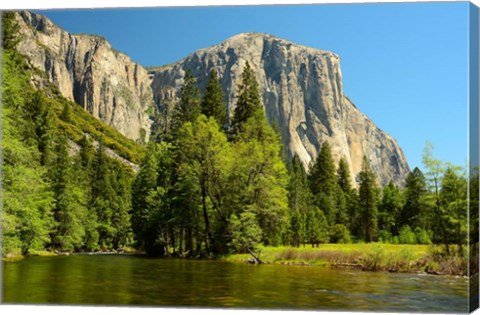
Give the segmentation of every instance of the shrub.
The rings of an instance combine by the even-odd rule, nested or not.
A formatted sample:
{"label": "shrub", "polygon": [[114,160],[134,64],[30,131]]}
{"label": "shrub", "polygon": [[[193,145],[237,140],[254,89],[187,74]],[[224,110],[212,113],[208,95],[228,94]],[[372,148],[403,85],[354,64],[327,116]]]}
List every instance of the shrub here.
{"label": "shrub", "polygon": [[351,243],[351,237],[348,229],[345,225],[341,224],[336,224],[333,228],[331,233],[330,236],[330,241],[333,243]]}
{"label": "shrub", "polygon": [[398,236],[394,236],[393,238],[392,236],[392,244],[399,244],[399,240]]}
{"label": "shrub", "polygon": [[392,243],[392,236],[390,232],[386,230],[380,230],[378,234],[379,242],[386,243]]}
{"label": "shrub", "polygon": [[429,245],[432,243],[430,238],[426,230],[416,227],[414,231],[416,238],[418,244],[424,244]]}
{"label": "shrub", "polygon": [[411,226],[406,225],[401,228],[398,238],[400,244],[415,244],[417,241],[415,233],[413,233],[410,227]]}
{"label": "shrub", "polygon": [[381,269],[383,263],[385,258],[385,252],[383,247],[379,244],[372,244],[365,253],[362,258],[363,258],[364,265],[364,269],[370,271],[375,271]]}

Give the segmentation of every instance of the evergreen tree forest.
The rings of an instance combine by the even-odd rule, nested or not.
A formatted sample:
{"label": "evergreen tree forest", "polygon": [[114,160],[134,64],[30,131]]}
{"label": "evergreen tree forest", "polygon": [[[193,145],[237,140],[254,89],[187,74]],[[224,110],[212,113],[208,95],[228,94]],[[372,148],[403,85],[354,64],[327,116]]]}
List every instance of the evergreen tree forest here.
{"label": "evergreen tree forest", "polygon": [[[465,169],[435,159],[432,146],[427,143],[423,157],[425,172],[415,167],[408,175],[402,188],[391,182],[381,188],[367,156],[363,158],[361,172],[354,179],[345,158],[335,163],[329,142],[322,142],[318,155],[307,170],[298,157],[285,161],[280,136],[265,117],[259,86],[252,69],[247,62],[239,83],[236,107],[229,118],[218,74],[212,70],[206,91],[200,91],[191,72],[187,73],[178,101],[168,112],[168,123],[155,128],[148,144],[135,143],[87,115],[80,106],[64,99],[53,86],[35,90],[30,81],[31,72],[42,77],[15,48],[18,41],[13,14],[4,12],[2,35],[3,49],[2,121],[3,125],[2,160],[2,227],[3,235],[2,254],[18,253],[23,255],[42,250],[69,252],[115,250],[132,247],[155,256],[214,257],[230,253],[248,253],[258,260],[258,246],[320,246],[325,243],[381,242],[396,244],[440,244],[449,255],[463,255],[467,245],[468,184],[478,193],[478,181],[469,181]],[[109,149],[140,165],[138,173],[109,154]],[[89,129],[89,121],[102,127]]]}

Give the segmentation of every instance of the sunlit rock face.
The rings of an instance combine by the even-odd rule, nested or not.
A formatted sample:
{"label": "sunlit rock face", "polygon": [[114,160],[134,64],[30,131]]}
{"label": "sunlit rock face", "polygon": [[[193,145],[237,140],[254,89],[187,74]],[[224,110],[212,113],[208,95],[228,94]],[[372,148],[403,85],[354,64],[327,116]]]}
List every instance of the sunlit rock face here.
{"label": "sunlit rock face", "polygon": [[132,139],[148,138],[152,123],[149,116],[155,110],[163,114],[166,104],[175,104],[187,70],[192,70],[202,92],[207,84],[210,71],[214,69],[219,75],[225,97],[228,113],[232,116],[236,103],[237,88],[247,60],[253,69],[260,85],[266,114],[269,121],[277,126],[281,134],[286,152],[290,158],[296,153],[307,168],[315,158],[323,142],[328,141],[336,162],[344,156],[355,179],[360,171],[363,155],[367,156],[380,184],[385,184],[391,180],[401,186],[409,169],[403,153],[396,141],[385,132],[381,130],[346,97],[343,92],[339,56],[331,52],[303,46],[267,34],[255,33],[244,33],[233,37],[218,45],[196,51],[177,63],[147,70],[124,54],[117,51],[103,38],[91,35],[73,35],[61,29],[44,16],[22,10],[17,16],[22,38],[18,50],[29,57],[34,66],[46,73],[49,80],[55,84],[63,95],[81,105],[84,109]]}
{"label": "sunlit rock face", "polygon": [[136,140],[143,136],[148,137],[151,125],[151,121],[146,111],[153,107],[153,96],[147,71],[124,54],[117,51],[103,38],[91,35],[73,35],[63,30],[44,16],[22,10],[16,17],[20,27],[21,41],[18,46],[18,50],[29,57],[34,66],[46,73],[49,80],[55,84],[63,95],[81,105],[94,116],[110,125],[129,138]]}
{"label": "sunlit rock face", "polygon": [[218,45],[197,51],[177,63],[151,70],[153,77],[152,86],[155,102],[160,109],[167,104],[177,101],[176,96],[183,83],[186,71],[190,70],[197,79],[201,90],[205,89],[210,71],[214,69],[219,75],[225,96],[229,114],[232,115],[235,107],[237,91],[243,69],[248,60],[260,85],[266,114],[270,122],[275,124],[279,127],[285,147],[289,156],[298,155],[306,167],[315,159],[323,142],[328,141],[332,149],[334,158],[337,162],[341,157],[345,158],[354,177],[360,172],[363,154],[367,156],[371,166],[377,175],[379,184],[386,184],[390,180],[397,184],[401,185],[409,169],[404,155],[396,140],[380,129],[343,94],[339,55],[330,52],[302,46],[270,35],[258,33],[244,33],[233,37]]}

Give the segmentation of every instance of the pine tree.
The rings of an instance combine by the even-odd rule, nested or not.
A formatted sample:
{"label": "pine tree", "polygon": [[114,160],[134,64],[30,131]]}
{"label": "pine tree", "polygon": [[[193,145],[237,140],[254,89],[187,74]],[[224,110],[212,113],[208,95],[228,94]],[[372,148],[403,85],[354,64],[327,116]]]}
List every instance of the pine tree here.
{"label": "pine tree", "polygon": [[228,123],[228,119],[226,111],[226,105],[224,100],[224,96],[222,90],[216,71],[212,70],[210,74],[210,78],[207,86],[204,93],[201,105],[201,113],[208,117],[214,117],[218,125],[222,128],[226,128]]}
{"label": "pine tree", "polygon": [[241,76],[242,78],[242,82],[238,87],[238,91],[239,95],[237,101],[232,120],[232,131],[234,135],[238,133],[242,129],[242,125],[259,110],[263,109],[262,104],[259,86],[252,68],[250,66],[249,62],[247,61],[244,69]]}
{"label": "pine tree", "polygon": [[419,227],[423,229],[429,229],[432,217],[427,212],[427,207],[425,204],[424,200],[426,196],[426,187],[425,178],[421,170],[417,166],[413,171],[409,172],[406,178],[404,192],[405,202],[403,206],[400,210],[395,221],[397,222],[396,227],[393,232],[394,234],[398,233],[400,228],[407,225],[412,228]]}
{"label": "pine tree", "polygon": [[71,107],[69,103],[68,102],[64,102],[64,107],[62,112],[59,118],[65,122],[70,123],[71,123]]}
{"label": "pine tree", "polygon": [[139,247],[149,247],[150,243],[147,239],[151,233],[149,220],[151,216],[148,201],[147,199],[151,191],[155,191],[157,187],[158,168],[157,153],[157,145],[153,143],[149,143],[146,154],[142,162],[139,170],[132,185],[132,228],[134,235]]}
{"label": "pine tree", "polygon": [[109,160],[105,152],[105,146],[102,138],[100,139],[94,161],[93,169],[91,197],[90,206],[95,209],[98,222],[97,228],[99,236],[99,245],[105,248],[111,247],[113,236],[115,232],[112,226],[113,205],[113,201],[115,198],[115,192],[112,187],[111,182],[111,178]]}
{"label": "pine tree", "polygon": [[76,178],[85,194],[88,204],[85,217],[85,235],[83,243],[84,245],[84,250],[89,251],[94,251],[98,249],[98,242],[99,238],[98,227],[98,219],[96,210],[93,206],[92,190],[93,180],[93,168],[95,156],[95,150],[89,139],[84,135],[79,143],[80,149],[77,159],[77,167],[76,165],[77,173]]}
{"label": "pine tree", "polygon": [[66,134],[61,134],[58,139],[58,142],[55,148],[56,156],[51,171],[51,178],[55,200],[55,207],[53,211],[56,224],[55,229],[52,234],[52,241],[54,248],[65,251],[79,250],[83,245],[83,241],[85,234],[84,224],[86,212],[85,203],[86,205],[85,195],[82,189],[78,187],[74,177],[74,171],[72,165],[72,160],[69,155],[69,144]]}
{"label": "pine tree", "polygon": [[81,167],[87,174],[89,176],[91,175],[91,171],[95,152],[93,147],[91,143],[88,138],[84,135],[80,141],[79,143],[80,147],[80,150],[79,155]]}
{"label": "pine tree", "polygon": [[2,29],[2,45],[4,50],[11,52],[15,51],[15,49],[18,44],[20,40],[19,31],[20,27],[19,26],[15,19],[15,11],[5,11],[1,13]]}
{"label": "pine tree", "polygon": [[309,210],[312,206],[312,196],[308,186],[307,175],[303,166],[298,156],[294,154],[289,170],[288,201],[289,199],[289,223],[288,240],[290,244],[297,247],[301,244],[304,244],[306,240],[306,221]]}
{"label": "pine tree", "polygon": [[395,234],[401,228],[396,226],[396,220],[402,208],[403,204],[400,191],[396,185],[390,180],[388,184],[383,188],[383,192],[381,201],[379,202],[378,211],[379,209],[378,218],[378,226],[379,230],[387,231],[390,235]]}
{"label": "pine tree", "polygon": [[112,187],[115,192],[115,196],[113,202],[113,212],[111,220],[112,228],[114,229],[114,233],[112,241],[113,248],[116,249],[120,248],[126,245],[130,237],[131,232],[130,215],[129,213],[131,209],[131,184],[129,175],[125,165],[122,165],[121,162],[114,160],[112,164],[111,176],[112,180]]}
{"label": "pine tree", "polygon": [[201,111],[200,104],[200,92],[197,85],[196,81],[192,74],[191,70],[187,70],[183,85],[180,91],[179,96],[179,102],[176,107],[173,116],[172,136],[174,137],[178,131],[185,122],[193,122],[197,118]]}
{"label": "pine tree", "polygon": [[53,158],[53,135],[55,131],[53,127],[53,115],[50,108],[46,102],[46,98],[41,91],[35,91],[27,104],[26,109],[27,120],[32,122],[30,129],[26,129],[28,133],[25,137],[36,143],[41,155],[41,165],[49,165]]}
{"label": "pine tree", "polygon": [[[171,207],[174,202],[170,198],[176,199],[179,196],[169,196],[173,191],[171,173],[174,166],[173,161],[172,148],[170,144],[163,142],[159,144],[149,143],[146,155],[142,162],[140,169],[136,176],[132,186],[132,229],[136,241],[139,247],[145,249],[149,255],[163,255],[167,254],[169,242],[168,235],[170,231],[171,225],[179,226],[181,224],[172,212]],[[174,240],[172,242],[174,246]]]}
{"label": "pine tree", "polygon": [[375,176],[373,172],[370,167],[369,163],[365,155],[362,161],[362,168],[359,174],[359,205],[361,212],[361,216],[364,227],[365,242],[370,242],[374,241],[377,229],[377,218],[376,195],[376,191]]}
{"label": "pine tree", "polygon": [[460,167],[455,167],[450,165],[445,172],[441,182],[440,201],[442,212],[442,217],[448,238],[448,242],[451,243],[457,244],[458,253],[461,257],[463,254],[463,247],[467,242],[467,235],[468,231],[467,220],[467,211],[468,207],[467,198],[467,180],[460,173]]}
{"label": "pine tree", "polygon": [[337,213],[336,195],[338,192],[337,187],[338,187],[334,163],[331,151],[330,145],[325,141],[322,146],[318,155],[310,171],[309,180],[310,188],[314,196],[316,206],[324,211],[328,224],[331,225],[335,224]]}
{"label": "pine tree", "polygon": [[349,194],[352,190],[351,177],[350,171],[347,163],[343,157],[339,160],[339,164],[337,170],[337,180],[338,184],[342,190],[345,194]]}
{"label": "pine tree", "polygon": [[311,207],[307,215],[306,223],[307,238],[308,242],[313,246],[317,246],[321,243],[327,243],[329,240],[329,228],[328,223],[323,211],[316,207]]}

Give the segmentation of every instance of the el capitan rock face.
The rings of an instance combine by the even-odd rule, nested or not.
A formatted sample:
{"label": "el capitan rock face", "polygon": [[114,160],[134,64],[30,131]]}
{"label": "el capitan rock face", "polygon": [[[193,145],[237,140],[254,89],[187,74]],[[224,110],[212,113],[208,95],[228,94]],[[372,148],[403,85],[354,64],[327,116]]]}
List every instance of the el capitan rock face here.
{"label": "el capitan rock face", "polygon": [[183,83],[186,72],[189,68],[197,79],[202,92],[208,81],[209,72],[213,69],[218,72],[226,99],[228,113],[232,116],[236,103],[237,87],[246,62],[250,63],[260,84],[264,107],[269,121],[279,126],[285,146],[289,155],[297,154],[306,167],[316,157],[322,143],[327,140],[331,146],[334,158],[337,162],[343,156],[347,161],[354,177],[360,172],[362,157],[366,155],[381,184],[386,184],[390,179],[400,186],[409,170],[404,154],[395,140],[379,128],[366,116],[343,94],[340,58],[334,53],[298,45],[270,35],[257,33],[244,33],[233,37],[218,45],[197,51],[177,63],[152,70],[153,78],[152,87],[156,104],[159,108],[177,100],[176,96]]}
{"label": "el capitan rock face", "polygon": [[97,36],[69,34],[43,16],[22,10],[18,16],[22,38],[18,50],[30,58],[34,66],[46,72],[49,79],[56,84],[63,95],[81,105],[96,117],[109,124],[131,139],[141,139],[143,129],[148,137],[152,123],[147,112],[151,111],[153,106],[161,113],[166,105],[175,103],[187,70],[190,69],[196,78],[202,92],[207,84],[210,71],[214,69],[218,72],[225,96],[228,112],[232,116],[236,101],[237,89],[245,63],[249,62],[260,85],[267,119],[279,127],[286,150],[291,158],[296,153],[307,167],[316,156],[324,140],[330,143],[335,160],[345,157],[354,176],[359,174],[363,155],[367,156],[380,184],[386,184],[390,179],[401,186],[409,169],[403,153],[395,139],[380,129],[343,94],[339,57],[335,53],[302,46],[267,34],[253,33],[244,33],[233,37],[218,45],[196,51],[177,63],[156,68],[149,72],[124,54],[118,52],[104,39]]}
{"label": "el capitan rock face", "polygon": [[29,57],[34,66],[45,72],[50,80],[58,87],[62,95],[84,107],[91,114],[115,128],[127,137],[135,140],[141,138],[144,129],[147,137],[151,126],[151,120],[146,112],[153,107],[153,97],[147,72],[142,66],[134,62],[127,56],[114,50],[106,40],[98,36],[84,35],[73,35],[63,30],[44,16],[26,11],[21,11],[17,17],[20,28],[21,40],[18,46],[18,50]]}

